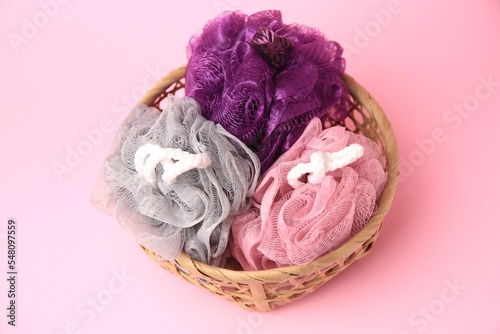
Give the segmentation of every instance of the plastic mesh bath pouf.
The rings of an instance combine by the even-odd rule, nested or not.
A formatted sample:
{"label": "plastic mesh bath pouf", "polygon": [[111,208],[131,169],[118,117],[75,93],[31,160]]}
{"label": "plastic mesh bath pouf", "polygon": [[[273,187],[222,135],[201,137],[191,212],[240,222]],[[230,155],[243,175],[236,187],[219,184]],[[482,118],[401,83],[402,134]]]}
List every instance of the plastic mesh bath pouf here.
{"label": "plastic mesh bath pouf", "polygon": [[[253,196],[252,209],[244,212],[235,218],[232,227],[233,236],[232,253],[245,270],[260,270],[295,265],[305,265],[339,246],[350,237],[361,230],[371,217],[387,180],[381,161],[382,156],[376,144],[368,138],[346,131],[344,127],[337,126],[322,130],[322,124],[318,118],[314,118],[291,149],[282,155],[263,176]],[[309,176],[306,183],[304,178],[306,172]]]}
{"label": "plastic mesh bath pouf", "polygon": [[222,256],[226,248],[232,216],[247,208],[249,203],[248,199],[255,189],[260,169],[259,161],[253,152],[227,131],[200,115],[198,104],[192,99],[169,96],[167,104],[162,112],[156,108],[139,104],[134,107],[120,128],[115,146],[104,165],[101,186],[94,195],[94,203],[104,211],[115,215],[121,226],[133,236],[139,243],[155,252],[160,257],[171,260],[175,259],[183,248],[194,259],[215,265],[221,265]]}
{"label": "plastic mesh bath pouf", "polygon": [[343,48],[337,43],[329,40],[317,29],[297,24],[283,24],[280,11],[264,11],[248,16],[240,12],[224,13],[208,23],[201,34],[192,38],[188,50],[189,59],[186,71],[186,95],[193,97],[200,103],[202,114],[209,119],[220,124],[254,150],[262,163],[263,172],[298,139],[312,117],[321,117],[329,113],[335,121],[341,121],[347,116],[349,95],[342,77],[345,69],[345,61],[342,57]]}

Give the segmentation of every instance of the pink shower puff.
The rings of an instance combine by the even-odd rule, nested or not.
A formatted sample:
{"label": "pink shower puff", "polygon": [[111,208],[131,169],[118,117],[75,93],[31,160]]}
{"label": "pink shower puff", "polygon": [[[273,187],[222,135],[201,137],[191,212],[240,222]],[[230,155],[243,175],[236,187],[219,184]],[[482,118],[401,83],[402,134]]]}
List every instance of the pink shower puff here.
{"label": "pink shower puff", "polygon": [[[262,177],[252,199],[252,208],[235,217],[231,228],[232,238],[230,245],[232,254],[245,270],[261,270],[294,265],[304,265],[338,247],[366,224],[376,210],[376,204],[385,185],[386,175],[381,163],[382,156],[376,143],[363,136],[355,134],[339,126],[323,130],[320,119],[314,118],[296,143],[274,163]],[[308,181],[307,175],[303,175],[299,180],[305,183],[294,189],[287,181],[288,172],[300,163],[308,163],[313,152],[338,152],[353,144],[360,144],[363,148],[363,155],[355,161],[342,168],[327,172],[325,177],[316,182]]]}

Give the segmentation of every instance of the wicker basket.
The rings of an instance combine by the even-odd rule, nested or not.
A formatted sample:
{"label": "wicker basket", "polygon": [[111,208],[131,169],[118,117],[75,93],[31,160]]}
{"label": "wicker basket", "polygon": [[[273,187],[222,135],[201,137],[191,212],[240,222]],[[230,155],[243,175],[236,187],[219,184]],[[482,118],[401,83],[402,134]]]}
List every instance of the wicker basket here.
{"label": "wicker basket", "polygon": [[[293,266],[276,269],[256,271],[245,271],[228,268],[219,268],[191,259],[183,251],[174,262],[159,259],[149,249],[144,249],[153,260],[164,268],[194,284],[235,303],[248,310],[261,311],[270,311],[307,295],[345,269],[353,262],[365,256],[380,232],[382,222],[391,205],[397,185],[398,177],[398,161],[399,157],[395,138],[389,122],[378,104],[366,90],[348,75],[344,75],[344,79],[353,98],[351,111],[347,119],[339,124],[356,133],[361,133],[378,143],[383,153],[383,165],[387,174],[387,183],[378,203],[378,211],[361,231],[346,242],[342,246],[304,266]],[[185,67],[181,67],[169,73],[156,84],[140,101],[146,105],[159,107],[160,103],[167,95],[182,91],[184,85],[182,80],[185,75]],[[338,124],[325,120],[324,126],[329,127]]]}

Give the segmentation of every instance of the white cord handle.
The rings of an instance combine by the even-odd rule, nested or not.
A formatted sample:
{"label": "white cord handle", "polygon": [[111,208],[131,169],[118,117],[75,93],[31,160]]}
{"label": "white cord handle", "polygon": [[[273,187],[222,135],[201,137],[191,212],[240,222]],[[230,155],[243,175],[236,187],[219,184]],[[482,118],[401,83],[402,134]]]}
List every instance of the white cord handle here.
{"label": "white cord handle", "polygon": [[299,163],[290,170],[287,176],[287,180],[290,186],[296,188],[304,184],[304,183],[298,180],[303,175],[309,173],[308,182],[319,182],[324,176],[325,178],[327,172],[333,171],[346,166],[354,162],[364,155],[364,148],[359,144],[352,144],[337,152],[325,152],[317,151],[310,155],[310,163]]}
{"label": "white cord handle", "polygon": [[134,166],[139,175],[143,176],[150,184],[156,183],[156,166],[160,163],[162,164],[164,171],[162,175],[162,180],[167,184],[172,184],[178,176],[185,172],[195,168],[205,168],[211,165],[211,159],[207,153],[192,154],[176,148],[163,148],[156,144],[152,144],[148,143],[139,147],[134,156]]}

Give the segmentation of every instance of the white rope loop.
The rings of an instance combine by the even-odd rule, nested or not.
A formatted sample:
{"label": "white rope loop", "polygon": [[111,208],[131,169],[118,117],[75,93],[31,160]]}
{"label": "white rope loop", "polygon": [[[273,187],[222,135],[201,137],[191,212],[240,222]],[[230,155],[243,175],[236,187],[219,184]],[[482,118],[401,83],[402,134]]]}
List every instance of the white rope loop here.
{"label": "white rope loop", "polygon": [[162,163],[163,169],[162,180],[168,185],[173,183],[178,176],[189,170],[197,168],[203,169],[211,165],[211,159],[207,153],[192,154],[177,148],[163,148],[157,144],[152,144],[148,143],[139,147],[134,156],[134,166],[139,175],[144,177],[150,184],[156,183],[156,166]]}
{"label": "white rope loop", "polygon": [[308,182],[316,183],[326,176],[326,173],[342,168],[354,162],[364,155],[364,147],[359,144],[352,144],[336,152],[326,152],[318,151],[311,154],[309,163],[299,163],[291,169],[287,175],[287,180],[289,185],[294,188],[295,188],[305,184],[298,180],[305,174],[309,174],[308,178]]}

